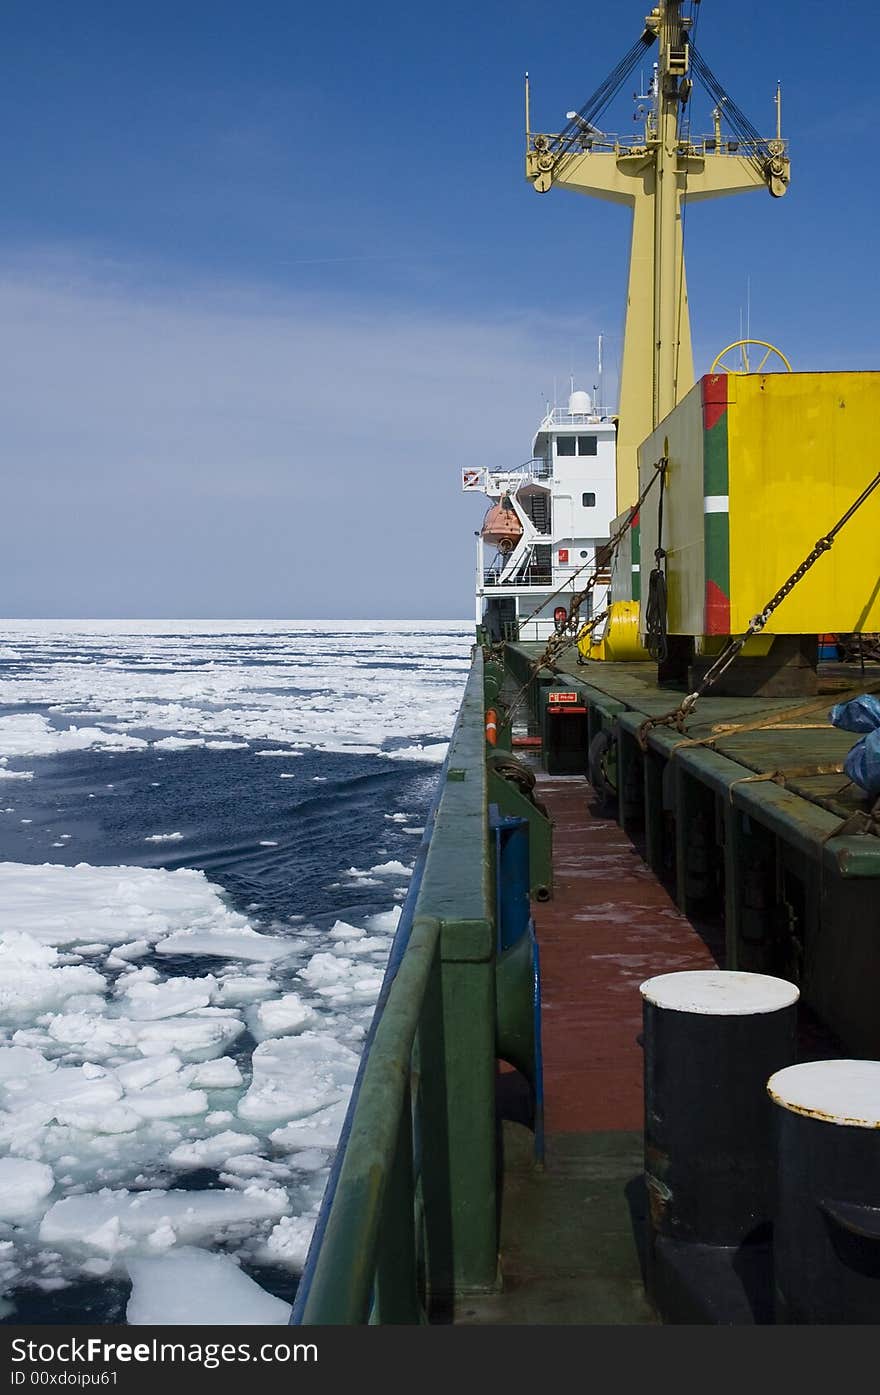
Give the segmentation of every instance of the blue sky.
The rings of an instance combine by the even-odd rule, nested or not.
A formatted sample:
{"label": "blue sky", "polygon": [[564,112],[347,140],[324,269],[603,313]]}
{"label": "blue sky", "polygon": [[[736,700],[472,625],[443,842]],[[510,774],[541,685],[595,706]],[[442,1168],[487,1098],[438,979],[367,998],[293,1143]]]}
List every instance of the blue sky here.
{"label": "blue sky", "polygon": [[[639,35],[644,8],[560,4],[549,12],[521,3],[307,7],[283,2],[12,3],[5,8],[0,104],[0,323],[4,339],[4,543],[0,560],[0,611],[10,616],[469,617],[477,503],[459,494],[458,467],[524,460],[543,400],[574,375],[589,387],[601,330],[612,368],[619,348],[629,225],[625,211],[558,190],[539,198],[522,177],[523,71],[531,71],[533,126],[555,131]],[[710,65],[759,128],[772,132],[775,79],[783,79],[785,133],[792,143],[793,186],[782,202],[760,192],[690,209],[686,249],[698,373],[738,331],[750,279],[752,334],[778,342],[800,369],[880,367],[876,257],[877,181],[863,163],[873,135],[874,7],[857,0],[830,27],[825,3],[702,0],[698,43]],[[632,101],[624,100],[606,129],[632,130]],[[709,130],[709,100],[698,94],[693,128]]]}

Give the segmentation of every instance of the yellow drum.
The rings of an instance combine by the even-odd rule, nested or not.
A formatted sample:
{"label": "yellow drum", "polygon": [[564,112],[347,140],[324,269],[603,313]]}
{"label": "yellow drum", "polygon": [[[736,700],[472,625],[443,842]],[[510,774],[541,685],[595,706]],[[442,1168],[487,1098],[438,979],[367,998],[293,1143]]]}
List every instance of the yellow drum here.
{"label": "yellow drum", "polygon": [[582,659],[617,661],[629,661],[648,660],[648,651],[642,646],[639,636],[639,601],[623,600],[612,603],[609,608],[604,637],[596,641],[589,632],[578,640],[578,651]]}

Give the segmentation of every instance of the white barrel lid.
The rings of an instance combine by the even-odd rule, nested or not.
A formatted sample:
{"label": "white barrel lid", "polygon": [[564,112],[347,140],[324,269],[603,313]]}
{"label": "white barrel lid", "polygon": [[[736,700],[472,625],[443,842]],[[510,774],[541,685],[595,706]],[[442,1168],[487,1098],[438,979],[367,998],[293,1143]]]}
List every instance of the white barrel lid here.
{"label": "white barrel lid", "polygon": [[880,1128],[880,1061],[837,1059],[800,1063],[773,1073],[767,1084],[767,1090],[774,1102],[787,1110],[833,1124],[866,1128]]}
{"label": "white barrel lid", "polygon": [[701,971],[685,971],[666,974],[649,979],[639,986],[642,997],[658,1008],[694,1014],[717,1016],[740,1016],[771,1013],[788,1007],[797,1002],[800,992],[795,985],[785,980],[765,975],[728,970],[714,969]]}

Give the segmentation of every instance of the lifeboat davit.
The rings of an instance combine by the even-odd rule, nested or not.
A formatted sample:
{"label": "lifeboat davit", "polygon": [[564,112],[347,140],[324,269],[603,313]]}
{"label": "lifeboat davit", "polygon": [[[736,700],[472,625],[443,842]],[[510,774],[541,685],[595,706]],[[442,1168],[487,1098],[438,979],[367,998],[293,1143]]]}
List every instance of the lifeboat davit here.
{"label": "lifeboat davit", "polygon": [[509,498],[505,496],[500,503],[490,507],[484,519],[481,531],[482,538],[488,543],[495,546],[501,554],[508,554],[513,551],[523,534],[522,526]]}

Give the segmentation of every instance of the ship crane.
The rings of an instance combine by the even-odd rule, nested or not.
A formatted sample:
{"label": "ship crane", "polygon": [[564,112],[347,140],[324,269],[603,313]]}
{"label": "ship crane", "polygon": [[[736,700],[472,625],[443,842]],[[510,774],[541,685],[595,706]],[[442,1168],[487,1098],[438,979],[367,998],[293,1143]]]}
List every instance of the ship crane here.
{"label": "ship crane", "polygon": [[[568,125],[555,136],[530,131],[528,75],[526,79],[526,176],[540,194],[557,185],[633,208],[626,322],[621,370],[617,451],[618,510],[630,506],[638,495],[637,448],[693,385],[694,374],[684,257],[682,214],[685,204],[765,187],[777,199],[785,194],[791,177],[788,150],[781,133],[781,95],[776,91],[776,137],[763,138],[719,82],[693,43],[700,0],[661,0],[647,17],[642,35],[578,112],[568,113]],[[655,43],[658,55],[642,132],[629,138],[606,135],[596,122]],[[713,135],[700,140],[690,138],[689,104],[695,79],[714,100]]]}

